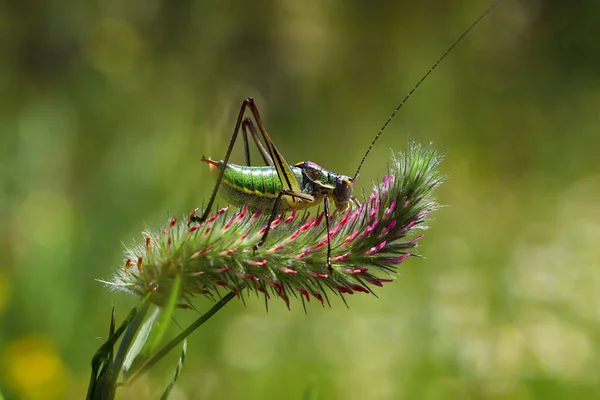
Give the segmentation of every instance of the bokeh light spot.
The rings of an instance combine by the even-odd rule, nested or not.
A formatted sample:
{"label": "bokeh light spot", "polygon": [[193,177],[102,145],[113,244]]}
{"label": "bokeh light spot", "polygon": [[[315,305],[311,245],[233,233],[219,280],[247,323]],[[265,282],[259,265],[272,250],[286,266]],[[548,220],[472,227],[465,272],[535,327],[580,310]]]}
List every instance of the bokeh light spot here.
{"label": "bokeh light spot", "polygon": [[67,240],[73,223],[73,216],[72,205],[67,197],[57,192],[51,191],[32,191],[22,203],[19,208],[17,216],[19,229],[22,235],[31,242],[50,248],[60,244]]}
{"label": "bokeh light spot", "polygon": [[8,283],[4,275],[0,271],[0,317],[8,301],[10,288]]}
{"label": "bokeh light spot", "polygon": [[134,68],[139,58],[141,47],[141,40],[138,34],[132,25],[125,21],[111,18],[106,18],[97,22],[91,32],[87,45],[87,57],[90,63],[98,70],[108,75],[129,72]]}
{"label": "bokeh light spot", "polygon": [[272,320],[266,317],[262,318],[249,316],[240,316],[230,322],[224,336],[224,346],[223,351],[225,360],[231,365],[235,367],[250,370],[256,370],[263,368],[271,362],[277,348],[277,330],[272,325]]}
{"label": "bokeh light spot", "polygon": [[53,345],[46,337],[35,335],[31,335],[14,340],[8,347],[4,353],[2,360],[4,379],[14,391],[24,398],[35,400],[54,399],[62,398],[66,387],[67,378],[67,372],[61,359]]}

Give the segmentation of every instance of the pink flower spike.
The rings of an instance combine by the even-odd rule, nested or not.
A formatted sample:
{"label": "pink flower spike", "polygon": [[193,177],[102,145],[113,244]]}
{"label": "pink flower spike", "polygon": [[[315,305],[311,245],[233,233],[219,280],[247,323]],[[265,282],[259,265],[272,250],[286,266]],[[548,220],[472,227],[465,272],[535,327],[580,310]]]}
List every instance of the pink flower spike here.
{"label": "pink flower spike", "polygon": [[271,223],[271,229],[274,229],[282,222],[284,214],[281,214],[280,216]]}
{"label": "pink flower spike", "polygon": [[259,278],[253,275],[249,274],[239,274],[237,275],[244,279],[248,279],[256,281],[259,281]]}
{"label": "pink flower spike", "polygon": [[263,266],[267,264],[267,260],[265,259],[261,260],[263,261],[258,261],[248,260],[245,262],[252,266],[258,267]]}
{"label": "pink flower spike", "polygon": [[221,230],[223,232],[227,231],[231,226],[234,222],[236,218],[234,216],[229,219],[229,220],[223,227]]}
{"label": "pink flower spike", "polygon": [[331,258],[331,262],[339,262],[348,259],[350,255],[350,252],[347,252],[343,254],[342,255]]}
{"label": "pink flower spike", "polygon": [[337,224],[339,225],[334,226],[333,229],[330,230],[330,237],[332,237],[338,232],[341,227],[341,225]]}
{"label": "pink flower spike", "polygon": [[376,286],[381,287],[383,286],[383,283],[391,282],[394,280],[390,279],[374,278],[367,278],[366,281]]}
{"label": "pink flower spike", "polygon": [[191,227],[190,228],[187,233],[189,235],[190,235],[197,231],[200,227],[199,225],[195,225]]}
{"label": "pink flower spike", "polygon": [[399,257],[392,259],[383,261],[384,265],[385,264],[393,265],[402,263],[403,261],[411,255],[411,253],[406,253]]}
{"label": "pink flower spike", "polygon": [[373,208],[376,202],[377,196],[378,198],[379,193],[377,189],[374,189],[372,193],[370,194],[369,199],[369,205]]}
{"label": "pink flower spike", "polygon": [[393,220],[381,231],[380,236],[385,235],[395,228],[397,221],[398,220]]}
{"label": "pink flower spike", "polygon": [[416,221],[414,220],[410,222],[403,228],[403,229],[398,232],[400,235],[404,234],[410,230],[416,223]]}
{"label": "pink flower spike", "polygon": [[189,273],[188,276],[194,277],[203,275],[207,272],[205,271],[196,271],[198,272]]}
{"label": "pink flower spike", "polygon": [[363,202],[362,204],[361,202],[358,212],[360,214],[364,213],[364,211],[366,207],[366,203]]}
{"label": "pink flower spike", "polygon": [[379,221],[380,220],[376,220],[373,224],[369,225],[363,232],[361,236],[361,238],[368,237],[366,236],[370,235],[377,225],[378,225]]}
{"label": "pink flower spike", "polygon": [[[205,295],[211,296],[211,291],[206,289],[190,289],[191,292],[196,294]],[[190,309],[192,308],[186,305],[186,308]]]}
{"label": "pink flower spike", "polygon": [[308,291],[302,288],[297,288],[298,292],[299,292],[304,296],[305,296],[307,302],[310,302],[310,297]]}
{"label": "pink flower spike", "polygon": [[350,219],[353,223],[361,213],[360,210],[362,206],[362,203],[360,208],[359,206],[359,209],[353,211],[350,218]]}
{"label": "pink flower spike", "polygon": [[312,250],[311,247],[307,247],[303,252],[299,254],[294,257],[296,260],[300,260],[301,259],[305,256]]}
{"label": "pink flower spike", "polygon": [[233,244],[236,244],[242,242],[247,238],[251,231],[251,229],[249,229],[248,232],[247,232],[234,241]]}
{"label": "pink flower spike", "polygon": [[314,224],[315,220],[314,218],[313,218],[299,228],[299,231],[302,233],[306,231]]}
{"label": "pink flower spike", "polygon": [[298,272],[296,270],[285,267],[281,267],[280,270],[285,273],[293,275],[296,275]]}
{"label": "pink flower spike", "polygon": [[393,200],[389,207],[387,207],[384,211],[383,218],[384,220],[389,218],[393,212],[396,206],[396,200]]}
{"label": "pink flower spike", "polygon": [[343,246],[345,246],[349,244],[349,243],[355,239],[359,232],[360,231],[356,230],[354,232],[345,239]]}
{"label": "pink flower spike", "polygon": [[262,213],[262,209],[259,210],[253,213],[252,217],[251,215],[251,220],[255,220],[259,218]]}
{"label": "pink flower spike", "polygon": [[208,246],[207,248],[200,250],[194,253],[190,256],[190,259],[192,259],[196,258],[202,254],[206,253],[206,252],[211,250],[212,248],[212,246]]}
{"label": "pink flower spike", "polygon": [[284,248],[286,244],[284,243],[282,243],[272,248],[267,250],[268,253],[274,253]]}
{"label": "pink flower spike", "polygon": [[217,211],[216,216],[220,216],[224,214],[229,208],[229,206],[227,206]]}
{"label": "pink flower spike", "polygon": [[270,299],[270,295],[267,290],[266,290],[261,287],[256,287],[256,290],[262,293],[266,296],[267,299]]}
{"label": "pink flower spike", "polygon": [[244,219],[248,211],[248,207],[247,205],[242,208],[242,209],[238,214],[236,218],[237,221],[240,221]]}
{"label": "pink flower spike", "polygon": [[373,219],[376,215],[378,210],[376,209],[378,208],[373,208],[369,213],[369,217],[368,215],[369,220]]}
{"label": "pink flower spike", "polygon": [[285,239],[284,238],[285,243],[288,243],[294,240],[299,236],[300,232],[300,230],[297,230],[290,236]]}
{"label": "pink flower spike", "polygon": [[414,245],[416,245],[418,241],[424,237],[424,234],[422,234],[418,236],[411,240],[411,243]]}
{"label": "pink flower spike", "polygon": [[325,217],[325,213],[322,213],[316,216],[318,217],[315,220],[315,226],[319,226],[323,220],[323,217]]}
{"label": "pink flower spike", "polygon": [[320,242],[312,248],[314,249],[315,249],[315,250],[320,248],[326,245],[327,244],[327,240],[326,239]]}
{"label": "pink flower spike", "polygon": [[351,286],[354,291],[366,293],[368,294],[372,292],[371,291],[364,287],[360,285],[356,284]]}
{"label": "pink flower spike", "polygon": [[343,294],[354,294],[354,293],[351,289],[344,286],[338,286],[336,287],[339,292]]}
{"label": "pink flower spike", "polygon": [[326,214],[322,213],[318,216],[317,217],[315,221],[315,226],[321,225],[320,224],[322,221],[325,215]]}
{"label": "pink flower spike", "polygon": [[306,274],[317,278],[323,279],[327,279],[329,277],[328,274],[324,274],[318,273],[311,271],[307,271]]}
{"label": "pink flower spike", "polygon": [[379,244],[373,247],[363,254],[366,256],[369,256],[377,253],[388,243],[384,240]]}
{"label": "pink flower spike", "polygon": [[213,270],[214,273],[224,273],[229,271],[233,268],[229,267],[224,267],[224,268]]}
{"label": "pink flower spike", "polygon": [[312,293],[313,297],[314,297],[321,302],[322,306],[324,306],[324,301],[323,297],[320,293],[314,292]]}
{"label": "pink flower spike", "polygon": [[219,255],[222,256],[226,256],[231,254],[238,250],[236,249],[238,248],[232,248],[234,249],[230,249],[220,252]]}
{"label": "pink flower spike", "polygon": [[218,215],[215,215],[211,216],[211,217],[207,219],[206,224],[211,223],[212,223],[216,220]]}
{"label": "pink flower spike", "polygon": [[350,217],[351,212],[349,207],[348,211],[340,221],[338,224],[338,225],[340,228],[344,226],[348,221]]}
{"label": "pink flower spike", "polygon": [[385,174],[382,179],[382,182],[384,186],[389,187],[390,178],[389,177],[387,174]]}
{"label": "pink flower spike", "polygon": [[417,220],[420,219],[429,213],[429,210],[425,209],[423,210],[417,214],[416,218]]}
{"label": "pink flower spike", "polygon": [[169,228],[173,228],[176,225],[177,221],[176,217],[173,217],[171,221],[170,220]]}
{"label": "pink flower spike", "polygon": [[277,290],[279,296],[281,297],[283,293],[283,288],[281,284],[277,282],[273,281],[267,283]]}
{"label": "pink flower spike", "polygon": [[289,217],[286,219],[284,223],[287,224],[288,224],[294,221],[298,209],[294,209]]}
{"label": "pink flower spike", "polygon": [[351,275],[356,275],[364,273],[368,271],[368,268],[357,268],[353,269],[347,268],[342,271],[345,273]]}

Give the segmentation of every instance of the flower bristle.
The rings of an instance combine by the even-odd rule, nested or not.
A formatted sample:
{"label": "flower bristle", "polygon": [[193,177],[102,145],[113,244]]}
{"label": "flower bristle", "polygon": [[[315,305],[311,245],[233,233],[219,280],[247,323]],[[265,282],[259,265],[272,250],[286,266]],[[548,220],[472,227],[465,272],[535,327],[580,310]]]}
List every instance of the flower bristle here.
{"label": "flower bristle", "polygon": [[294,212],[276,218],[265,243],[254,252],[254,245],[260,241],[269,217],[268,212],[250,212],[246,207],[233,212],[228,207],[218,210],[202,224],[189,226],[189,217],[179,221],[172,217],[163,229],[143,233],[143,243],[126,248],[125,266],[118,269],[112,281],[106,283],[114,289],[143,296],[152,291],[151,300],[160,306],[169,296],[175,276],[182,275],[179,305],[186,307],[196,295],[204,295],[213,299],[220,296],[219,289],[241,293],[245,290],[251,290],[268,298],[281,297],[289,307],[291,296],[308,302],[313,297],[323,304],[328,291],[341,296],[357,292],[372,293],[372,286],[380,286],[391,281],[398,265],[410,256],[416,255],[415,250],[421,237],[417,233],[425,228],[426,217],[439,207],[431,194],[444,178],[436,169],[443,158],[433,149],[411,143],[405,153],[393,154],[387,173],[362,204],[350,206],[344,213],[334,212],[330,217],[330,237],[332,272],[327,267],[327,241],[326,226],[323,213],[313,216],[310,211]]}

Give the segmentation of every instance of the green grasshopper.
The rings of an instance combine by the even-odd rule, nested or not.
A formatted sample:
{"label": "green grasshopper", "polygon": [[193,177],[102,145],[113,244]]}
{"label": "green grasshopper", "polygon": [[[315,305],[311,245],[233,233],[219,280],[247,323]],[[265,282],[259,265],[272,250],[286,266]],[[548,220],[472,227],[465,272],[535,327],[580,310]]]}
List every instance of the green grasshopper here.
{"label": "green grasshopper", "polygon": [[[288,164],[282,154],[277,148],[265,128],[254,100],[250,97],[243,101],[227,151],[222,161],[216,161],[203,157],[202,161],[208,163],[211,170],[216,176],[216,183],[207,206],[200,217],[193,215],[190,219],[190,223],[202,223],[207,220],[219,189],[228,202],[237,206],[247,205],[251,211],[265,210],[270,211],[270,216],[261,240],[254,247],[255,251],[266,241],[272,223],[278,214],[297,209],[303,209],[323,202],[326,225],[327,239],[327,267],[330,274],[334,271],[331,265],[330,229],[329,225],[330,199],[334,202],[336,209],[342,212],[348,208],[350,201],[357,202],[352,194],[353,186],[363,164],[374,145],[386,127],[425,79],[429,76],[454,48],[501,0],[498,0],[480,15],[453,43],[421,78],[395,109],[376,135],[361,160],[353,177],[329,171],[310,161],[305,161],[292,165]],[[246,166],[229,163],[229,159],[241,127],[245,146]],[[248,139],[248,130],[267,166],[251,166]],[[251,118],[244,118],[246,108],[249,108],[267,147],[263,146]]]}

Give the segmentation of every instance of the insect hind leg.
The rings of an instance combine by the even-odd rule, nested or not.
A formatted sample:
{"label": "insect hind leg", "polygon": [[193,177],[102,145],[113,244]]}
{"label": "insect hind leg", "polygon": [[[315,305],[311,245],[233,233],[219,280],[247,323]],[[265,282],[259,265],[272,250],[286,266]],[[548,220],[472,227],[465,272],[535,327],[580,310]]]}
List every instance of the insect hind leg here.
{"label": "insect hind leg", "polygon": [[246,162],[247,166],[251,166],[250,156],[250,152],[248,139],[248,135],[247,131],[249,131],[266,165],[270,166],[274,165],[273,161],[270,155],[261,142],[256,129],[250,117],[246,117],[242,123],[242,130],[245,148]]}
{"label": "insect hind leg", "polygon": [[239,111],[233,133],[223,161],[223,165],[217,177],[216,182],[207,206],[200,217],[194,215],[190,217],[188,224],[197,223],[199,224],[205,222],[212,209],[219,188],[224,176],[225,168],[229,161],[236,140],[241,127],[242,128],[246,146],[247,160],[249,164],[249,153],[247,135],[245,128],[248,128],[260,151],[267,164],[271,162],[269,165],[273,165],[272,157],[270,157],[260,141],[257,133],[252,122],[249,118],[244,119],[244,115],[246,108],[250,108],[266,140],[270,139],[266,133],[256,106],[253,99],[250,96],[243,101]]}

